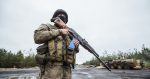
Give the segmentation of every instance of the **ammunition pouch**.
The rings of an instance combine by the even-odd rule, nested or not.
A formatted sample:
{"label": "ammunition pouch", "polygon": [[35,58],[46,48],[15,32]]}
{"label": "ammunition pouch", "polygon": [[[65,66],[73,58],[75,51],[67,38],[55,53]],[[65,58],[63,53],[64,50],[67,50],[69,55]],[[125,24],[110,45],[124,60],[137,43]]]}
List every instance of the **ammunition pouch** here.
{"label": "ammunition pouch", "polygon": [[75,51],[73,50],[68,50],[66,57],[68,58],[66,58],[68,63],[71,64],[75,64]]}
{"label": "ammunition pouch", "polygon": [[47,63],[46,59],[48,55],[48,45],[46,44],[42,44],[44,45],[39,45],[41,46],[37,47],[36,51],[37,49],[37,55],[36,53],[35,59],[37,63],[37,64],[41,65],[45,65]]}
{"label": "ammunition pouch", "polygon": [[38,54],[44,54],[48,53],[48,46],[46,42],[45,44],[38,46],[37,49],[36,49]]}
{"label": "ammunition pouch", "polygon": [[46,60],[45,57],[46,55],[45,54],[41,55],[40,54],[36,54],[35,58],[37,63],[37,64],[42,65],[46,64]]}

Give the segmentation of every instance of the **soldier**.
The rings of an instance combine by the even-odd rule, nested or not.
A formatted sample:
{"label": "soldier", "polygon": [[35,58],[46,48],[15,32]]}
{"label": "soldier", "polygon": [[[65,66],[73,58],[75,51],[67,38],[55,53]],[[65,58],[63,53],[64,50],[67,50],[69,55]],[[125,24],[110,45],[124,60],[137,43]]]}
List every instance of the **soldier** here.
{"label": "soldier", "polygon": [[[71,68],[75,63],[75,55],[78,51],[79,53],[79,41],[71,37],[68,29],[66,24],[68,21],[68,16],[66,12],[67,11],[61,10],[63,9],[59,9],[55,11],[54,14],[52,18],[56,18],[58,19],[54,21],[54,25],[49,24],[41,24],[39,28],[34,31],[34,40],[36,44],[43,44],[37,48],[37,52],[38,52],[36,59],[36,60],[40,60],[38,61],[36,62],[39,63],[41,72],[40,75],[40,79],[71,79]],[[70,51],[69,47],[72,40],[74,43],[74,49],[71,49]],[[39,58],[43,56],[45,57],[42,59]],[[42,61],[42,65],[40,61]],[[43,63],[44,60],[44,65]],[[42,52],[44,53],[41,53]]]}

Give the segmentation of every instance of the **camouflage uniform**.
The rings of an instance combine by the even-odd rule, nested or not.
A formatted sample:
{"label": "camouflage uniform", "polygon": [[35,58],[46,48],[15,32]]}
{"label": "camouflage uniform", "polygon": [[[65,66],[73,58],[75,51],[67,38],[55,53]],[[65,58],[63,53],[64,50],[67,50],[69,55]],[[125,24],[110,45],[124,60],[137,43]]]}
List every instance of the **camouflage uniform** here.
{"label": "camouflage uniform", "polygon": [[[50,57],[50,58],[46,64],[44,66],[45,70],[44,68],[44,74],[41,74],[40,77],[42,79],[71,79],[71,64],[74,63],[75,61],[75,55],[73,56],[68,55],[70,54],[66,54],[69,52],[67,48],[71,40],[71,39],[68,35],[63,37],[61,32],[56,26],[48,24],[41,24],[39,28],[35,30],[34,35],[34,40],[36,44],[44,44],[44,43],[48,44],[48,51],[49,49],[48,53]],[[78,48],[77,49],[76,47],[75,52],[78,52]],[[43,69],[41,68],[40,68],[41,70]],[[70,62],[71,59],[71,63]]]}

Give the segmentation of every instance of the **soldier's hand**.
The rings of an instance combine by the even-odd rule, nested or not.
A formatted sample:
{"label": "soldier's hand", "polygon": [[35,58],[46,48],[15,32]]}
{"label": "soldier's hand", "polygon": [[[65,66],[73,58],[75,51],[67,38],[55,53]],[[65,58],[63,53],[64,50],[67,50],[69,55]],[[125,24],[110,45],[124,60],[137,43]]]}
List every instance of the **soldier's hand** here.
{"label": "soldier's hand", "polygon": [[69,34],[69,30],[67,29],[60,29],[62,34],[64,35],[68,35]]}
{"label": "soldier's hand", "polygon": [[58,16],[55,21],[53,22],[61,28],[64,28],[66,25]]}
{"label": "soldier's hand", "polygon": [[74,43],[76,48],[80,47],[79,46],[79,42],[76,38],[74,41]]}

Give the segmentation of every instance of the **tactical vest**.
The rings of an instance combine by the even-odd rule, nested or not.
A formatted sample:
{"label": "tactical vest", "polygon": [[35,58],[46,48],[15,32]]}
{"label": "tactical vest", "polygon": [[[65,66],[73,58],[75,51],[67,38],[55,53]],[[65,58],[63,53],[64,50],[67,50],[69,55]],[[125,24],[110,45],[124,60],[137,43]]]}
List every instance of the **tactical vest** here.
{"label": "tactical vest", "polygon": [[[70,64],[74,64],[75,62],[75,51],[69,51],[68,48],[69,44],[71,40],[72,39],[68,36],[64,36],[64,37],[61,35],[58,36],[48,41],[47,46],[44,47],[44,44],[43,47],[46,48],[47,52],[44,53],[43,51],[45,50],[38,51],[40,52],[37,51],[38,53],[43,52],[43,54],[39,55],[41,54],[37,54],[36,57],[37,60],[43,61],[45,62],[45,60],[51,61],[56,62],[54,61],[59,62],[66,62]],[[46,24],[49,29],[50,32],[52,29],[57,29],[57,27],[55,26],[49,25],[51,24]],[[44,64],[45,64],[45,63],[41,63]],[[42,49],[42,46],[41,47]],[[42,59],[39,59],[40,58]]]}

